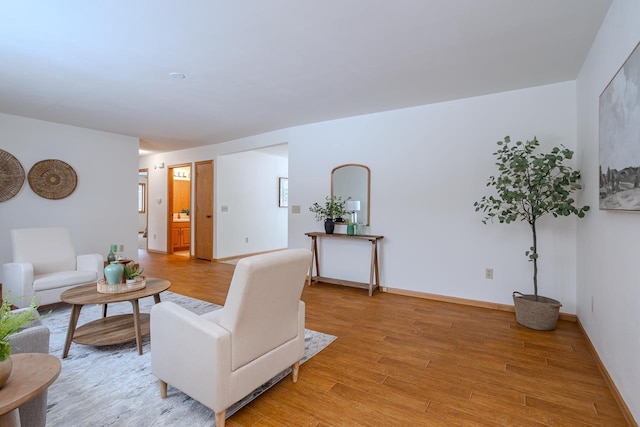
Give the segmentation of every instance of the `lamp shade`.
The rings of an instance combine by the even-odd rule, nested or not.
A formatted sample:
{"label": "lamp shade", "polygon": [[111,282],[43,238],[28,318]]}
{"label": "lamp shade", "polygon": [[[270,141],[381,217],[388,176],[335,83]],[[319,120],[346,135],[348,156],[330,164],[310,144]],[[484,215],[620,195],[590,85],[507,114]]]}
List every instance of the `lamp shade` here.
{"label": "lamp shade", "polygon": [[359,211],[360,209],[360,201],[356,201],[350,200],[346,202],[345,207],[347,211]]}

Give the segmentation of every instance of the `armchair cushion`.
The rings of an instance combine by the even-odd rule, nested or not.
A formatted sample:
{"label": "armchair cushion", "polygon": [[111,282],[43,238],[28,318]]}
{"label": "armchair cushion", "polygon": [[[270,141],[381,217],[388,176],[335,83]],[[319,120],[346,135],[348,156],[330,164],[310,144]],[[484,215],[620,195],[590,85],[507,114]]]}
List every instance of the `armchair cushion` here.
{"label": "armchair cushion", "polygon": [[303,266],[293,252],[284,251],[241,260],[234,273],[223,311],[220,315],[220,325],[231,332],[234,338],[234,345],[232,349],[232,371],[279,346],[297,335],[297,316],[302,287],[292,290],[291,284],[307,273],[308,264]]}
{"label": "armchair cushion", "polygon": [[64,271],[34,276],[33,283],[33,287],[35,292],[47,290],[91,282],[97,280],[97,276],[95,271],[77,271]]}
{"label": "armchair cushion", "polygon": [[11,230],[13,255],[14,262],[27,262],[33,265],[35,275],[39,275],[62,271],[76,270],[76,254],[71,240],[71,236],[68,229],[57,227],[52,228],[35,228],[15,229]]}

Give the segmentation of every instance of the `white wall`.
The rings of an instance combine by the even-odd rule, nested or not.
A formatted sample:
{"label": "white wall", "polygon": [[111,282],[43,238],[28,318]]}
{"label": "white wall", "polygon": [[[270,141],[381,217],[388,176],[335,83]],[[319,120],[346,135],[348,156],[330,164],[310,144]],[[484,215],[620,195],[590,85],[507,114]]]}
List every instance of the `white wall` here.
{"label": "white wall", "polygon": [[[563,144],[574,150],[576,145],[576,114],[574,81],[546,86],[303,126],[289,130],[289,204],[301,206],[301,214],[290,214],[289,241],[291,247],[309,247],[310,241],[303,233],[322,230],[322,223],[316,223],[308,208],[314,202],[323,200],[330,190],[330,173],[333,167],[347,162],[368,165],[371,170],[371,214],[369,234],[384,235],[381,251],[381,284],[391,287],[457,297],[510,304],[512,291],[532,292],[532,267],[523,253],[531,244],[530,230],[524,223],[483,225],[472,204],[486,192],[485,182],[488,176],[495,173],[493,153],[499,140],[508,135],[518,140],[537,136],[544,146]],[[539,232],[540,268],[539,281],[541,294],[561,300],[564,312],[575,313],[575,219],[564,218],[554,222],[543,219]],[[368,282],[370,249],[366,243],[323,239],[321,243],[321,275]],[[484,279],[486,266],[494,269],[494,280]]]}
{"label": "white wall", "polygon": [[[148,250],[166,253],[167,239],[167,166],[187,163],[192,164],[192,169],[195,173],[195,161],[214,160],[214,258],[218,259],[283,248],[287,246],[287,209],[278,208],[278,176],[287,176],[287,160],[270,155],[254,152],[250,150],[287,143],[288,130],[266,133],[259,136],[240,139],[225,143],[141,157],[139,164],[139,168],[149,168],[148,241]],[[225,213],[221,212],[220,205],[229,205],[229,212]],[[245,243],[245,237],[249,237],[249,243]],[[192,255],[196,249],[192,243]],[[192,228],[192,242],[195,241]],[[163,169],[158,166],[164,164]]]}
{"label": "white wall", "polygon": [[[385,235],[381,247],[381,279],[384,286],[511,305],[511,291],[532,292],[532,267],[523,253],[531,246],[531,234],[526,224],[481,224],[482,216],[474,211],[473,203],[486,193],[485,180],[495,172],[493,153],[499,140],[508,135],[515,139],[538,137],[544,148],[561,144],[576,149],[576,124],[575,81],[546,86],[301,126],[221,144],[141,158],[140,167],[150,168],[149,249],[164,251],[166,247],[166,208],[156,205],[155,198],[166,199],[166,165],[214,159],[217,233],[230,248],[217,247],[217,259],[233,255],[244,246],[248,222],[260,220],[260,211],[246,209],[236,216],[232,205],[228,216],[219,210],[236,191],[237,170],[248,171],[231,162],[247,159],[221,156],[289,141],[289,205],[301,207],[301,214],[289,213],[288,247],[310,247],[310,241],[305,232],[323,230],[307,207],[330,193],[330,171],[339,164],[354,163],[367,165],[371,170],[371,224],[367,233]],[[562,218],[554,221],[543,219],[539,228],[540,271],[539,276],[539,293],[562,301],[564,312],[575,313],[576,295],[576,219]],[[324,276],[368,282],[370,247],[362,242],[322,240],[321,245],[321,271]],[[276,193],[277,180],[268,177],[267,182],[274,190],[255,188],[260,192]],[[494,268],[494,280],[484,279],[486,267]],[[163,170],[153,166],[162,162],[166,163]],[[258,199],[258,193],[246,197]]]}
{"label": "white wall", "polygon": [[595,208],[578,227],[577,253],[578,267],[577,311],[579,318],[607,369],[637,421],[640,420],[640,333],[640,276],[638,244],[640,240],[640,213],[604,211],[598,210],[599,165],[598,104],[599,96],[640,40],[640,3],[636,0],[614,0],[577,80],[578,138],[580,142],[581,164],[586,186],[583,200]]}
{"label": "white wall", "polygon": [[[276,249],[286,248],[288,244],[287,236],[288,222],[287,209],[278,207],[278,177],[288,177],[288,159],[253,151],[217,157],[217,184],[216,188],[217,224],[216,258],[226,258],[249,253],[256,253]],[[228,212],[221,212],[221,206],[227,206]]]}
{"label": "white wall", "polygon": [[26,174],[36,162],[46,159],[59,159],[71,165],[77,173],[77,188],[68,198],[56,200],[42,198],[32,191],[26,178],[20,193],[10,200],[0,203],[0,264],[11,261],[10,229],[25,227],[60,226],[69,227],[72,231],[72,237],[77,253],[100,253],[106,258],[111,243],[124,245],[126,257],[137,259],[137,219],[138,139],[119,135],[10,115],[0,114],[0,148],[12,154],[21,162]]}

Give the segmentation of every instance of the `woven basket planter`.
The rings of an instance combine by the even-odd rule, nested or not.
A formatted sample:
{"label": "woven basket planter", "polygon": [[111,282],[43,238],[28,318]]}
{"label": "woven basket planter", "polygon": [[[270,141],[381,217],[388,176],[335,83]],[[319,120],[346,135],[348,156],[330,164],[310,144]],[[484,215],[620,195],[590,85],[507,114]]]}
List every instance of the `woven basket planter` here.
{"label": "woven basket planter", "polygon": [[539,295],[537,301],[535,295],[521,293],[517,291],[513,293],[513,298],[517,322],[522,325],[531,329],[547,331],[552,330],[556,328],[559,315],[559,310],[562,305],[559,301]]}

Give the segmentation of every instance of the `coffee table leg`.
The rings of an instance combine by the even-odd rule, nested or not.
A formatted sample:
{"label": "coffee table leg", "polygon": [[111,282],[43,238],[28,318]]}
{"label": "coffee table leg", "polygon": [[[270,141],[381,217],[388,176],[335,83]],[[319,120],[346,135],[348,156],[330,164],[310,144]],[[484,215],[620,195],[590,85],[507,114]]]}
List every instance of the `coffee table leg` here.
{"label": "coffee table leg", "polygon": [[159,293],[153,295],[155,304],[157,304],[161,302],[160,295]]}
{"label": "coffee table leg", "polygon": [[103,304],[103,318],[106,318],[107,316],[107,310],[108,304]]}
{"label": "coffee table leg", "polygon": [[131,301],[133,308],[134,327],[135,329],[137,346],[139,355],[143,355],[142,344],[142,337],[140,321],[139,303],[137,299]]}
{"label": "coffee table leg", "polygon": [[73,304],[72,307],[68,329],[65,345],[62,358],[67,358],[68,354],[75,330],[82,306],[82,305]]}

